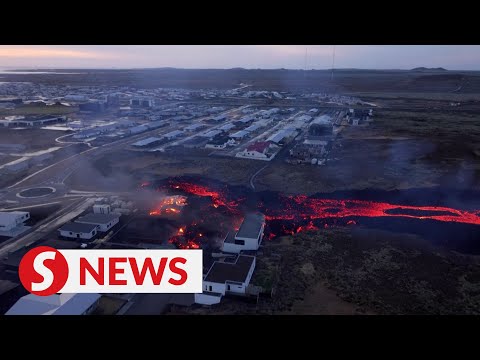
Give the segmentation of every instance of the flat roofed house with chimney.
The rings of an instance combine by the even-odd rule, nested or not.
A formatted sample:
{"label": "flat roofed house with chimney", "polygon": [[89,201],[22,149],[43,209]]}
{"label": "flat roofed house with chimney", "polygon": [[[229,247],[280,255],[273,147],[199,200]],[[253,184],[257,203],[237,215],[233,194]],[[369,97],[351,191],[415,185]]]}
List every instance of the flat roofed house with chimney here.
{"label": "flat roofed house with chimney", "polygon": [[241,295],[245,295],[254,271],[256,262],[255,256],[247,255],[237,255],[233,261],[217,261],[213,263],[205,277],[202,286],[203,292],[195,294],[195,302],[204,305],[211,305],[219,303],[224,295],[228,294]]}

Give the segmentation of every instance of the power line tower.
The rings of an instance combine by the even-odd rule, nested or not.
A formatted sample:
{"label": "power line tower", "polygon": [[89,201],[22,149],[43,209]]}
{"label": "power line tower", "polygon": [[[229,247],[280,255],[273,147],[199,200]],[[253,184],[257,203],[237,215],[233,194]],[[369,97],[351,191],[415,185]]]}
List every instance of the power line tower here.
{"label": "power line tower", "polygon": [[335,53],[336,47],[334,44],[333,46],[332,62],[331,77],[331,81],[333,81],[334,70],[335,64]]}
{"label": "power line tower", "polygon": [[305,51],[304,67],[304,77],[306,77],[307,65],[307,57],[308,49],[306,46]]}

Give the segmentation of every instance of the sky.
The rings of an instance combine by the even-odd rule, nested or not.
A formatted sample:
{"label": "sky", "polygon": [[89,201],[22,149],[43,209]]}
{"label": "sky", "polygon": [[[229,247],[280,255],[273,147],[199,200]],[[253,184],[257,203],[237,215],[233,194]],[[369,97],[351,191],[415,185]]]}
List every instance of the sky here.
{"label": "sky", "polygon": [[480,70],[480,45],[298,45],[0,45],[0,67],[9,68],[144,68],[161,67],[192,68],[270,68],[303,69],[306,63],[307,69],[332,69],[333,55],[335,49],[335,68],[388,69],[409,69],[422,66],[427,67],[442,67],[452,70]]}

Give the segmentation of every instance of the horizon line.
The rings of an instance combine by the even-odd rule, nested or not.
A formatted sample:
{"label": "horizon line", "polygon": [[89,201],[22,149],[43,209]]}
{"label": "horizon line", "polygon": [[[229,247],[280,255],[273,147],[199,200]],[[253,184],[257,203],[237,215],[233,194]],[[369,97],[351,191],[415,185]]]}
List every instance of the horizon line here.
{"label": "horizon line", "polygon": [[52,67],[18,66],[10,66],[6,65],[4,66],[0,66],[0,70],[13,71],[17,70],[22,71],[57,70],[135,70],[157,70],[161,69],[184,70],[242,70],[278,70],[301,71],[335,71],[350,70],[373,71],[411,71],[415,69],[435,70],[440,69],[444,69],[441,71],[480,71],[480,70],[468,69],[449,69],[442,67],[432,67],[420,66],[412,68],[335,68],[307,69],[307,70],[300,68],[257,68],[235,67],[222,68],[178,67],[167,66],[155,67],[61,67]]}

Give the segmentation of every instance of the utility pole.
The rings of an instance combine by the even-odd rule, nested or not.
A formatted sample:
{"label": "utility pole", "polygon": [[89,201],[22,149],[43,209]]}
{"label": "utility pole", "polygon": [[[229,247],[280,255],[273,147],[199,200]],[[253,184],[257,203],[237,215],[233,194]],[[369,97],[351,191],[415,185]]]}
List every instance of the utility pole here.
{"label": "utility pole", "polygon": [[334,70],[335,62],[335,45],[333,45],[333,51],[332,62],[331,77],[331,81],[333,81]]}

